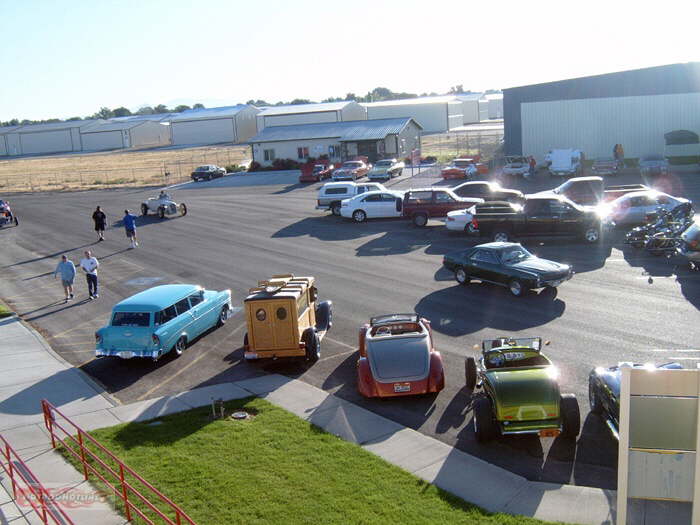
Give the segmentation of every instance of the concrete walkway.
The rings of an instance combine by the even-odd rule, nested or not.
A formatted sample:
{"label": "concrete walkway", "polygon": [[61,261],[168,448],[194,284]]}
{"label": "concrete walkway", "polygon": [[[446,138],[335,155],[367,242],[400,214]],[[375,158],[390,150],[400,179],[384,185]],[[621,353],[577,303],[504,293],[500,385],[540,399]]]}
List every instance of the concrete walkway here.
{"label": "concrete walkway", "polygon": [[[89,430],[131,421],[141,421],[209,404],[212,398],[237,399],[256,395],[343,439],[357,444],[372,453],[451,493],[490,511],[524,515],[546,520],[595,525],[610,525],[614,523],[616,491],[530,481],[300,381],[276,374],[212,386],[126,405],[118,405],[80,371],[72,368],[53,352],[39,335],[15,318],[0,321],[0,432],[11,444],[44,486],[66,498],[82,498],[95,492],[76,470],[51,449],[49,437],[43,425],[40,400],[45,397],[85,430]],[[66,509],[68,514],[76,523],[120,524],[126,522],[104,501],[91,501],[84,506]],[[38,519],[26,505],[17,505],[12,499],[8,481],[0,469],[4,491],[0,491],[0,523],[39,523]],[[670,508],[641,506],[630,511],[632,523],[683,523],[688,519]]]}

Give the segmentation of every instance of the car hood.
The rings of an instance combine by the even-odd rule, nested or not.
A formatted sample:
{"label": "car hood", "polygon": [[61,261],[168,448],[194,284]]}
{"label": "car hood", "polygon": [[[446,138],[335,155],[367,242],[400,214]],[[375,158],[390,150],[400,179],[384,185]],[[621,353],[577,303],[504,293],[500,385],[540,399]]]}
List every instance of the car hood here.
{"label": "car hood", "polygon": [[448,212],[447,215],[449,217],[471,217],[472,214],[466,209],[462,209],[460,210],[456,210]]}
{"label": "car hood", "polygon": [[639,167],[642,168],[647,168],[664,167],[668,164],[664,161],[647,161],[645,162],[640,162]]}
{"label": "car hood", "polygon": [[551,273],[564,272],[568,273],[570,268],[568,265],[544,259],[532,257],[514,264],[508,265],[506,266],[508,267],[523,271],[536,273],[541,275]]}
{"label": "car hood", "polygon": [[430,349],[427,335],[405,337],[390,337],[383,339],[367,341],[367,353],[372,373],[375,380],[382,382],[415,381],[425,379],[429,371]]}
{"label": "car hood", "polygon": [[546,419],[559,416],[559,388],[557,382],[551,378],[551,371],[554,367],[544,367],[540,368],[488,370],[486,375],[495,396],[497,417],[500,420],[522,421]]}

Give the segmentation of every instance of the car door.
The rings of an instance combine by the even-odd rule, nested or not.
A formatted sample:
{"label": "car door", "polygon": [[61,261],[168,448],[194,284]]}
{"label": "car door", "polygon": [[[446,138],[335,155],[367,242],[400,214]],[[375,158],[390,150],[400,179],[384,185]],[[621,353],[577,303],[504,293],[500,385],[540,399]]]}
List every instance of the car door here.
{"label": "car door", "polygon": [[517,234],[525,236],[549,235],[551,230],[557,228],[552,226],[554,220],[550,205],[550,199],[535,199],[527,201],[525,208],[525,213],[526,223]]}
{"label": "car door", "polygon": [[174,304],[177,314],[177,318],[173,321],[175,330],[179,334],[186,334],[189,341],[195,338],[199,335],[194,328],[194,318],[190,310],[190,306],[187,298],[185,298]]}
{"label": "car door", "polygon": [[552,235],[575,235],[580,228],[581,218],[581,212],[565,202],[557,201],[550,201],[550,210],[552,214],[552,226],[549,228],[554,230]]}
{"label": "car door", "polygon": [[442,217],[446,216],[448,212],[454,210],[456,201],[450,194],[444,191],[433,191],[433,204],[431,207],[430,216],[435,217]]}
{"label": "car door", "polygon": [[387,193],[382,193],[381,196],[381,217],[397,217],[401,216],[401,211],[396,207],[397,200],[397,196]]}
{"label": "car door", "polygon": [[382,201],[381,194],[371,194],[373,195],[368,195],[360,199],[359,206],[356,207],[359,209],[363,209],[367,215],[368,218],[373,218],[382,217]]}
{"label": "car door", "polygon": [[193,329],[198,335],[205,331],[214,324],[215,320],[218,319],[218,313],[215,309],[211,301],[205,301],[203,291],[199,291],[192,294],[188,297],[190,306],[190,312],[193,318]]}
{"label": "car door", "polygon": [[500,262],[497,256],[492,250],[484,249],[476,249],[471,255],[469,259],[469,275],[476,278],[497,283],[503,283],[504,279]]}

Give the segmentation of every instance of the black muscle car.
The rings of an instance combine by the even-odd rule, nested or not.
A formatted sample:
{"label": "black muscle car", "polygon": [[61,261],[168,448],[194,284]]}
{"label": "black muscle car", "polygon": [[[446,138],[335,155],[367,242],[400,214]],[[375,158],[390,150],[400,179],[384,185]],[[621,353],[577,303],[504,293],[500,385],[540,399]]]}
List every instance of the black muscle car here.
{"label": "black muscle car", "polygon": [[[623,363],[618,366],[613,366],[608,368],[598,367],[592,370],[589,375],[588,387],[590,408],[592,413],[600,415],[604,420],[615,439],[619,439],[618,433],[619,423],[619,406],[621,371],[621,367],[627,366],[635,368],[646,368],[650,365],[641,364]],[[684,368],[678,363],[674,362],[656,366],[659,369],[680,369]]]}
{"label": "black muscle car", "polygon": [[492,242],[459,251],[446,254],[443,259],[443,266],[453,272],[457,281],[465,286],[473,280],[478,280],[507,287],[514,296],[522,296],[527,290],[543,288],[555,288],[572,277],[574,272],[569,265],[539,258],[532,254],[518,243],[500,242]]}

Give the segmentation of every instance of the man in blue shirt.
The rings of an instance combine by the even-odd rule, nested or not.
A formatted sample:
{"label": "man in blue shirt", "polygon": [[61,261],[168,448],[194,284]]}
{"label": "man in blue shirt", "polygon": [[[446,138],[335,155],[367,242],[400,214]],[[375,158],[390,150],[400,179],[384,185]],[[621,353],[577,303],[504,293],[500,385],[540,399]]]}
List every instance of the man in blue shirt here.
{"label": "man in blue shirt", "polygon": [[61,260],[58,264],[53,274],[55,279],[57,274],[60,274],[63,288],[65,293],[65,301],[67,302],[74,297],[73,288],[74,280],[76,273],[76,269],[74,263],[67,258],[67,255],[62,255]]}
{"label": "man in blue shirt", "polygon": [[125,228],[127,238],[130,239],[131,244],[130,247],[132,249],[138,246],[136,235],[136,216],[130,213],[131,212],[127,209],[123,218],[123,224]]}

